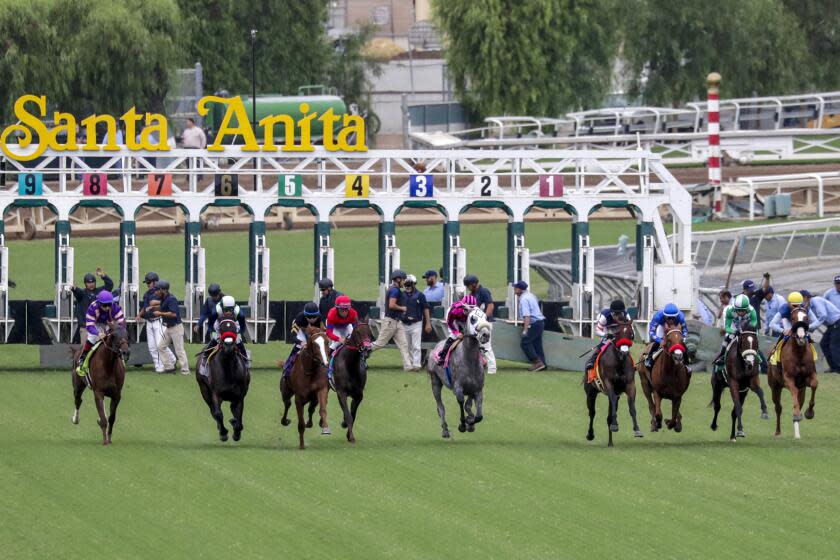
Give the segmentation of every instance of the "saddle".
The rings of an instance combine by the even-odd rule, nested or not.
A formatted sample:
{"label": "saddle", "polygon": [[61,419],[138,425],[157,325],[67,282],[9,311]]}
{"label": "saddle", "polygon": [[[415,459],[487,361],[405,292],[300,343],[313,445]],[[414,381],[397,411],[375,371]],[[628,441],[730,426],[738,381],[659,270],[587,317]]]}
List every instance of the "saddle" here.
{"label": "saddle", "polygon": [[[774,347],[768,360],[769,365],[777,365],[781,363],[781,352],[785,342],[787,341],[789,337],[784,337],[775,343]],[[814,344],[809,341],[808,345],[812,353],[813,358],[815,362],[819,359]]]}

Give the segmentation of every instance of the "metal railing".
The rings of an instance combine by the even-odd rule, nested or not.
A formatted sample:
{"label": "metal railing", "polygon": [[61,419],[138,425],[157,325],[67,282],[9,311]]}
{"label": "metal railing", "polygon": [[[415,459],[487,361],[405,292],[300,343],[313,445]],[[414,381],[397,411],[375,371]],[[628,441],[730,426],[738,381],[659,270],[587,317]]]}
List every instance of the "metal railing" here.
{"label": "metal railing", "polygon": [[[805,193],[805,200],[802,205],[806,212],[814,208],[816,215],[820,218],[824,217],[827,196],[832,201],[840,200],[840,192],[826,192],[825,188],[829,186],[840,186],[840,171],[824,173],[809,173],[744,177],[738,178],[734,184],[747,185],[749,201],[749,220],[755,220],[755,204],[757,200],[757,193],[768,190],[773,191],[777,194],[784,192],[793,194]],[[816,202],[813,201],[813,193],[816,193]]]}

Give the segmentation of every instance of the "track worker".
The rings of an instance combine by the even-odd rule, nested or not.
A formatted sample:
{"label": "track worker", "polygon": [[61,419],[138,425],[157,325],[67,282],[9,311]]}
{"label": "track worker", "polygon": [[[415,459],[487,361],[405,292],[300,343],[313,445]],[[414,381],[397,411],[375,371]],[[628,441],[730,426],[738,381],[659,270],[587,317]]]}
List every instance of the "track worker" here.
{"label": "track worker", "polygon": [[[146,325],[146,336],[148,349],[153,362],[154,368],[157,373],[165,373],[164,363],[175,363],[175,356],[169,348],[161,345],[164,329],[162,319],[152,313],[159,308],[160,301],[157,296],[157,284],[160,277],[154,272],[148,272],[144,278],[144,282],[147,286],[147,291],[143,294],[142,306],[136,318],[138,324],[145,321]],[[166,355],[166,360],[161,356]]]}
{"label": "track worker", "polygon": [[481,285],[477,276],[473,274],[468,274],[463,278],[463,283],[469,293],[475,297],[477,302],[477,306],[484,312],[490,325],[490,330],[491,336],[481,347],[487,361],[487,374],[495,374],[497,370],[497,366],[494,352],[492,348],[492,328],[495,320],[493,316],[495,305],[493,301],[491,293],[488,289]]}
{"label": "track worker", "polygon": [[[177,299],[169,291],[169,281],[162,280],[157,283],[157,295],[160,302],[159,310],[153,312],[153,315],[162,319],[165,328],[161,343],[161,347],[169,347],[170,344],[174,346],[175,351],[180,367],[181,374],[190,375],[190,369],[184,344],[184,330]],[[167,356],[163,354],[165,370],[175,372],[175,361],[169,361]]]}
{"label": "track worker", "polygon": [[432,333],[430,310],[424,294],[416,289],[417,280],[414,275],[408,274],[404,284],[404,293],[406,310],[401,319],[404,329],[411,368],[409,371],[420,371],[422,367],[421,350],[423,332]]}
{"label": "track worker", "polygon": [[208,332],[212,337],[217,316],[217,305],[225,295],[222,291],[219,284],[213,283],[208,288],[208,293],[209,297],[205,298],[200,312],[198,324],[193,327],[193,333],[199,334],[206,321]]}
{"label": "track worker", "polygon": [[533,366],[528,370],[534,372],[546,370],[545,357],[542,342],[542,335],[544,331],[545,318],[540,309],[538,300],[532,293],[527,291],[529,284],[520,280],[513,285],[514,291],[519,300],[519,315],[523,322],[522,338],[520,346]]}
{"label": "track worker", "polygon": [[380,321],[378,338],[371,345],[373,352],[386,346],[392,337],[401,354],[404,371],[411,371],[412,365],[406,339],[405,328],[401,320],[407,309],[405,305],[405,295],[401,289],[407,276],[405,272],[396,268],[391,274],[391,284],[385,296],[385,317]]}
{"label": "track worker", "polygon": [[840,309],[840,275],[834,276],[834,288],[831,288],[824,293],[823,297]]}
{"label": "track worker", "polygon": [[344,294],[334,289],[333,281],[329,278],[323,278],[319,280],[318,285],[320,291],[319,310],[322,317],[326,317],[330,310],[335,307],[337,298]]}
{"label": "track worker", "polygon": [[804,300],[804,305],[807,310],[813,313],[817,321],[809,326],[811,330],[815,330],[821,326],[825,326],[825,330],[820,341],[820,346],[822,350],[830,371],[836,373],[840,372],[840,310],[827,299],[819,296],[813,296],[808,290],[800,290]]}

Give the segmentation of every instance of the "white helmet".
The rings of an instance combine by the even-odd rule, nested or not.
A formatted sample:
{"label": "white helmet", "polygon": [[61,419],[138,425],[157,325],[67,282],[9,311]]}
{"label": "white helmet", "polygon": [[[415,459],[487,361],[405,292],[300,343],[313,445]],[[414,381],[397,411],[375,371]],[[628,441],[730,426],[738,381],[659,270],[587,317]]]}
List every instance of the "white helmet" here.
{"label": "white helmet", "polygon": [[405,283],[417,284],[417,280],[416,277],[412,274],[408,274],[406,278]]}
{"label": "white helmet", "polygon": [[235,301],[234,297],[229,295],[225,295],[221,300],[221,306],[223,309],[226,308],[234,308],[236,304]]}

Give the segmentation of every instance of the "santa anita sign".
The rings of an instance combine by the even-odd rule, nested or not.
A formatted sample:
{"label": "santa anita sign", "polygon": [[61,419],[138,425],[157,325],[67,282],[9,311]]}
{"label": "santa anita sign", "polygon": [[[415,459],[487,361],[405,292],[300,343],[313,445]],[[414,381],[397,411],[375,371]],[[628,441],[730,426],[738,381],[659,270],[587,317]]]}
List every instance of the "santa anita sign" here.
{"label": "santa anita sign", "polygon": [[[198,101],[197,110],[202,117],[208,115],[210,103],[221,103],[227,107],[213,143],[207,146],[208,151],[219,152],[224,150],[223,139],[228,135],[240,135],[244,142],[242,151],[289,152],[310,152],[316,150],[311,141],[311,122],[317,118],[323,125],[323,147],[330,151],[366,152],[363,117],[356,115],[336,116],[331,108],[321,115],[309,112],[309,104],[301,103],[299,108],[304,117],[296,122],[290,115],[270,115],[260,120],[258,124],[263,130],[264,144],[259,144],[241,98],[224,98],[216,96],[207,96]],[[29,161],[39,157],[48,149],[59,151],[118,151],[123,147],[116,143],[117,119],[110,115],[92,115],[79,122],[86,132],[86,142],[80,146],[77,142],[77,120],[72,114],[57,111],[53,113],[54,128],[48,129],[42,119],[47,116],[47,101],[45,96],[23,95],[14,103],[14,114],[18,123],[5,128],[0,136],[0,148],[7,157],[20,161]],[[125,145],[128,149],[166,152],[170,149],[165,140],[169,137],[167,120],[163,115],[148,113],[141,115],[133,107],[120,117],[125,126]],[[100,146],[96,142],[96,126],[101,123],[107,128],[106,143]],[[275,127],[282,123],[284,132],[279,147],[275,141]],[[27,149],[32,145],[37,146],[33,152],[24,153],[15,150]],[[143,127],[138,137],[138,125],[142,119]],[[8,138],[15,138],[17,143],[7,143]],[[335,133],[340,120],[341,128]],[[58,142],[62,135],[66,140]]]}

